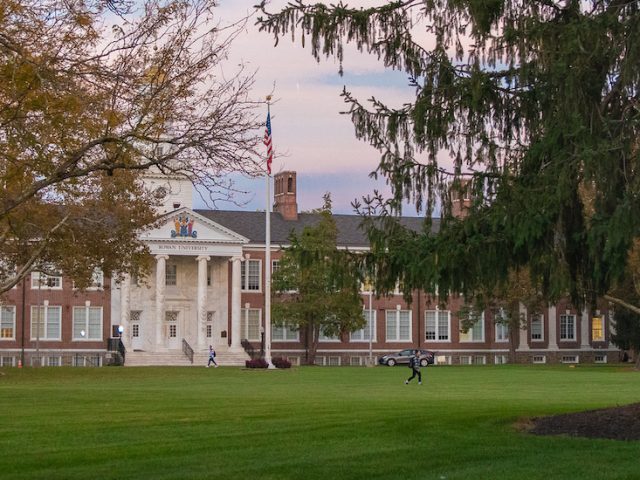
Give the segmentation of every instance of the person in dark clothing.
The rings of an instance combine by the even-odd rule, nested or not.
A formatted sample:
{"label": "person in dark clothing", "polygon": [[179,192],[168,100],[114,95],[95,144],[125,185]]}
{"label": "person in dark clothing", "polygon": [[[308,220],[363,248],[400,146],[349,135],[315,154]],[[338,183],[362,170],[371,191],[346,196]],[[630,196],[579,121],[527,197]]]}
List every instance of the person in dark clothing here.
{"label": "person in dark clothing", "polygon": [[216,361],[215,362],[216,353],[212,346],[210,344],[209,351],[209,358],[208,362],[207,367],[211,367],[210,366],[212,362],[217,369],[218,365]]}
{"label": "person in dark clothing", "polygon": [[421,385],[422,381],[420,369],[420,351],[416,349],[414,357],[410,358],[409,366],[412,370],[412,376],[405,380],[405,384],[408,384],[411,380],[417,376],[419,385]]}

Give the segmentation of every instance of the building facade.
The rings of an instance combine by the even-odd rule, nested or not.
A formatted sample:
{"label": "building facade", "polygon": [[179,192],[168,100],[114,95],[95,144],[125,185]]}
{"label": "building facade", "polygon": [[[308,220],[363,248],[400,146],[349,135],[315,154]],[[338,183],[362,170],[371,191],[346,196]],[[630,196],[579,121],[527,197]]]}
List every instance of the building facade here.
{"label": "building facade", "polygon": [[[96,275],[95,288],[80,292],[66,278],[44,279],[36,273],[3,298],[0,334],[0,361],[5,365],[17,365],[18,361],[43,365],[106,364],[110,358],[109,341],[121,331],[121,340],[126,350],[126,365],[205,365],[209,346],[215,347],[221,365],[242,365],[251,354],[258,355],[264,348],[265,268],[275,271],[291,231],[299,232],[319,219],[315,214],[298,212],[296,172],[282,172],[274,176],[274,206],[271,216],[271,265],[265,265],[266,212],[193,210],[193,187],[187,179],[178,177],[148,176],[147,183],[161,201],[162,220],[155,229],[140,234],[156,260],[151,275],[144,279],[127,276],[119,284]],[[434,350],[439,364],[554,363],[608,363],[620,361],[621,353],[610,341],[612,330],[611,314],[605,302],[596,311],[578,310],[565,300],[536,313],[520,308],[527,327],[510,333],[504,325],[495,322],[491,312],[485,312],[471,330],[462,333],[458,313],[465,299],[452,297],[443,308],[437,299],[417,290],[409,304],[399,292],[379,299],[373,292],[362,291],[363,313],[368,324],[361,330],[335,338],[320,338],[315,363],[323,365],[364,365],[387,353],[416,348]],[[283,357],[298,365],[307,361],[304,334],[286,326],[271,327],[271,357]],[[365,252],[369,247],[356,215],[334,215],[340,247]],[[406,227],[420,229],[420,218],[403,218]],[[43,319],[38,334],[38,314]]]}
{"label": "building facade", "polygon": [[111,361],[111,353],[108,349],[108,341],[112,337],[111,298],[110,280],[103,277],[102,272],[95,272],[93,286],[81,291],[75,288],[72,280],[62,274],[48,275],[33,272],[1,298],[0,307],[0,366],[101,366]]}

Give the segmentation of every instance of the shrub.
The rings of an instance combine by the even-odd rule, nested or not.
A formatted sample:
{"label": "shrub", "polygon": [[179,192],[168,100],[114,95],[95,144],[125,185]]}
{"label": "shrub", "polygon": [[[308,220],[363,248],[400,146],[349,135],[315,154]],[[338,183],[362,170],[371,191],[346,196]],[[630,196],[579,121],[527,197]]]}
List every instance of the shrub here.
{"label": "shrub", "polygon": [[266,368],[268,367],[268,363],[262,358],[258,358],[260,359],[256,359],[246,360],[245,364],[247,369],[248,368]]}
{"label": "shrub", "polygon": [[273,358],[272,361],[273,365],[277,368],[291,368],[291,363],[288,359],[281,357],[276,357],[278,358]]}

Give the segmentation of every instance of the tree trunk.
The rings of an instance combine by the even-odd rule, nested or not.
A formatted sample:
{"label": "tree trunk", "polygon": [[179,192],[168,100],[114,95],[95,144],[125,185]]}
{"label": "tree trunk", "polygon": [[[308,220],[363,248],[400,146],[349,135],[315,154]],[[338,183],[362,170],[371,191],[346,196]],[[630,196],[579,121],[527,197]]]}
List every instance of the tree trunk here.
{"label": "tree trunk", "polygon": [[311,326],[307,323],[305,331],[305,364],[309,365],[310,364],[309,359],[310,361],[310,353],[309,348],[311,332]]}
{"label": "tree trunk", "polygon": [[636,348],[634,348],[633,351],[635,364],[634,366],[635,370],[640,370],[640,350]]}
{"label": "tree trunk", "polygon": [[318,344],[319,337],[320,325],[315,323],[309,323],[310,336],[308,350],[308,360],[310,366],[315,364],[316,355]]}

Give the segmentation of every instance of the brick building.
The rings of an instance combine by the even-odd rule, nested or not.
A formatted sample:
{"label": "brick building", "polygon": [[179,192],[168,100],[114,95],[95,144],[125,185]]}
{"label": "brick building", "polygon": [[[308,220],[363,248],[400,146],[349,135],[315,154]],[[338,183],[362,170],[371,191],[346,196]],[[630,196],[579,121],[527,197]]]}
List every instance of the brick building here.
{"label": "brick building", "polygon": [[[34,273],[4,298],[0,336],[0,362],[14,366],[22,356],[45,365],[72,364],[103,364],[109,361],[109,340],[114,328],[123,327],[122,341],[126,349],[126,365],[205,365],[209,344],[214,346],[223,365],[242,365],[250,352],[264,348],[265,212],[198,210],[192,208],[193,187],[187,179],[148,176],[147,183],[162,200],[163,219],[155,229],[140,234],[157,261],[149,278],[127,277],[118,285],[96,274],[95,288],[80,293],[67,278],[57,277],[39,283]],[[620,351],[610,343],[611,319],[606,303],[594,311],[579,311],[566,302],[548,306],[541,315],[523,311],[528,327],[513,333],[495,322],[489,311],[467,332],[462,334],[457,314],[464,299],[452,298],[445,308],[439,308],[437,300],[417,290],[410,305],[399,293],[381,298],[363,291],[363,313],[368,323],[362,330],[336,338],[320,338],[316,362],[325,365],[361,365],[386,353],[419,347],[436,351],[438,364],[488,364],[508,362],[510,334],[516,334],[516,361],[523,363],[602,363],[619,361]],[[282,172],[274,176],[274,207],[271,216],[271,266],[275,270],[291,230],[298,232],[318,221],[316,214],[298,213],[296,172]],[[271,342],[272,357],[288,357],[295,365],[305,361],[305,340],[300,332],[284,327],[272,327]],[[339,246],[355,251],[366,251],[369,247],[356,215],[335,215]],[[41,312],[45,320],[40,338],[32,320]],[[406,227],[420,229],[421,218],[402,218]]]}

